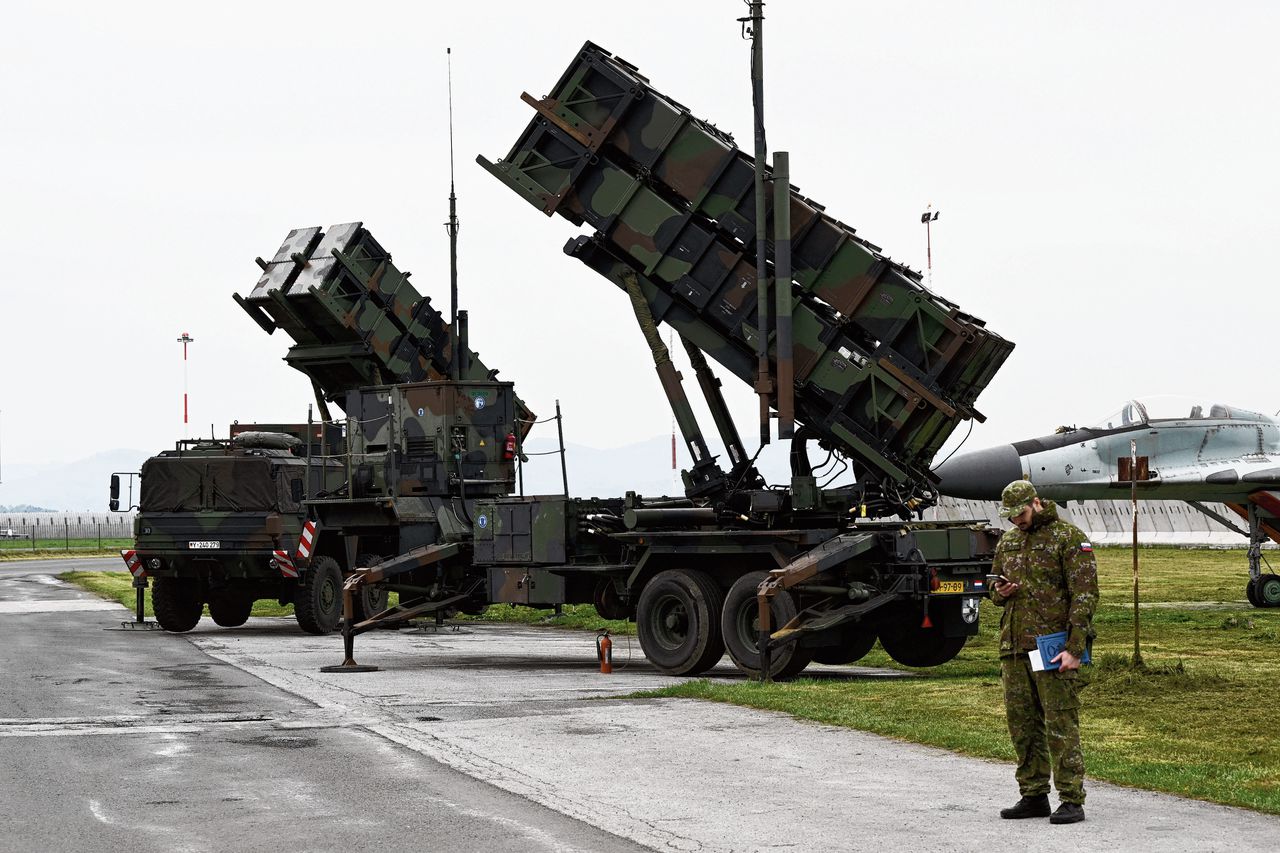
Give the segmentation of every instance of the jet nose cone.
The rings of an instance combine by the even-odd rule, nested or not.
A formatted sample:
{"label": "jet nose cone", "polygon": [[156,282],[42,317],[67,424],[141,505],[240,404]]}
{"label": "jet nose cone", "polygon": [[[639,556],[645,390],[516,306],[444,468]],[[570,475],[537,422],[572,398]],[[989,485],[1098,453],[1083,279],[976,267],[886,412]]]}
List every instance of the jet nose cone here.
{"label": "jet nose cone", "polygon": [[1003,445],[952,457],[933,471],[940,479],[939,491],[944,495],[963,499],[984,500],[999,500],[1005,486],[1023,476],[1019,454],[1012,445]]}

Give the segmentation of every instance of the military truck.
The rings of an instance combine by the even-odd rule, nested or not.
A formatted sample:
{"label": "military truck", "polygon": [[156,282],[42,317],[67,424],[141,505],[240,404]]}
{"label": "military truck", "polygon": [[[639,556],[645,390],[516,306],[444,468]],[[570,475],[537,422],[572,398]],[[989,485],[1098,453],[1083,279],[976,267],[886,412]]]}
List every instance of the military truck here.
{"label": "military truck", "polygon": [[[588,41],[546,98],[523,97],[538,113],[504,159],[480,164],[534,207],[596,231],[570,240],[564,250],[625,292],[692,458],[683,496],[598,498],[515,495],[515,460],[532,418],[522,414],[511,384],[472,374],[347,389],[348,491],[307,502],[319,521],[317,552],[351,569],[344,588],[346,669],[354,669],[354,637],[378,625],[500,603],[539,605],[592,602],[606,617],[634,617],[645,654],[663,672],[695,675],[726,653],[748,674],[787,678],[814,660],[833,664],[860,659],[876,641],[904,665],[931,666],[950,660],[977,629],[979,604],[997,533],[981,522],[922,522],[920,513],[937,499],[931,459],[960,422],[982,417],[973,404],[1013,347],[980,321],[922,286],[919,274],[895,262],[733,144],[733,139],[652,87],[636,68]],[[792,442],[790,484],[770,488],[758,473],[725,405],[708,357],[757,390]],[[725,466],[711,452],[656,327],[662,322],[678,331],[726,451]],[[822,485],[808,456],[813,443],[854,471],[852,485]],[[398,591],[399,605],[361,619],[354,605],[369,586]],[[265,269],[264,281],[282,277],[308,257],[284,248]],[[306,372],[307,329],[296,328],[292,362]],[[772,199],[752,192],[757,170],[774,186]],[[763,282],[746,258],[772,256]]]}
{"label": "military truck", "polygon": [[[121,554],[137,582],[151,582],[154,613],[161,628],[179,633],[196,627],[207,603],[213,622],[226,628],[244,624],[256,599],[272,599],[294,605],[297,622],[305,632],[320,634],[331,632],[339,622],[342,577],[332,566],[295,566],[295,553],[307,527],[305,500],[341,486],[343,469],[330,454],[342,454],[344,440],[339,426],[232,424],[229,439],[190,439],[143,462],[133,548]],[[113,474],[111,493],[112,510],[119,510],[119,477]],[[380,610],[386,599],[373,592],[369,612]]]}

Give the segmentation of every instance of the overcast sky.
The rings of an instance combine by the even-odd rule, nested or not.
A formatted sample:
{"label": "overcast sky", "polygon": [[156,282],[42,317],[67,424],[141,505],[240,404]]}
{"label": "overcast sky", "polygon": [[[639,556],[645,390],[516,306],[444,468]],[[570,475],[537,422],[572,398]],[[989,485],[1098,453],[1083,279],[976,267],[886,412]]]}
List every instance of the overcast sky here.
{"label": "overcast sky", "polygon": [[[311,395],[308,381],[281,361],[291,341],[263,333],[230,298],[253,289],[256,255],[270,257],[290,228],[361,220],[440,307],[448,305],[446,46],[452,46],[462,306],[470,310],[472,345],[541,414],[562,403],[568,440],[602,449],[669,433],[672,420],[624,295],[560,250],[581,229],[532,209],[473,162],[504,156],[532,114],[519,94],[544,95],[588,38],[637,65],[656,87],[751,146],[749,44],[738,34],[742,0],[683,2],[283,3],[152,4],[119,2],[27,4],[8,10],[0,39],[0,241],[6,269],[0,306],[0,449],[5,464],[73,459],[111,448],[163,449],[183,435],[181,333],[190,332],[191,432],[225,434],[229,421],[303,421]],[[1276,111],[1280,6],[1263,2],[774,2],[766,6],[766,110],[770,150],[790,150],[794,183],[897,260],[922,269],[926,239],[918,217],[929,202],[942,213],[934,228],[933,288],[1018,345],[977,406],[990,420],[975,427],[966,450],[1045,433],[1062,423],[1089,423],[1138,393],[1188,392],[1271,413],[1280,407],[1274,362],[1276,239],[1280,231],[1280,112]],[[754,435],[754,400],[745,385],[725,380],[744,435]]]}

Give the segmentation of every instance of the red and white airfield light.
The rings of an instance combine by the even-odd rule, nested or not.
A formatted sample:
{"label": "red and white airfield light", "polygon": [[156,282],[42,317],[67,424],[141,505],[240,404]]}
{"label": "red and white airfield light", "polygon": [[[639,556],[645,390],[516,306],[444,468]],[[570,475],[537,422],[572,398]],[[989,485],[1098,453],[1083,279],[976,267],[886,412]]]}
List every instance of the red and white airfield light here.
{"label": "red and white airfield light", "polygon": [[188,424],[188,407],[187,376],[188,344],[194,341],[194,338],[190,337],[188,333],[184,331],[181,337],[176,340],[183,345],[183,419],[184,425]]}

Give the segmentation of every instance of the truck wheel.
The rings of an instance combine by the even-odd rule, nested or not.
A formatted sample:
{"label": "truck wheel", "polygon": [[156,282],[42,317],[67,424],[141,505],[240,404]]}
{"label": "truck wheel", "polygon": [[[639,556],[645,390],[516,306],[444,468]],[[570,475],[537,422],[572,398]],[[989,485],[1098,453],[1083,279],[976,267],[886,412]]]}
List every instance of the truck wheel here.
{"label": "truck wheel", "polygon": [[[721,624],[727,650],[739,670],[754,678],[759,678],[761,671],[758,643],[759,619],[757,592],[759,585],[768,575],[763,571],[754,571],[739,577],[727,594],[723,607]],[[773,649],[770,656],[770,677],[781,680],[793,678],[807,666],[811,659],[810,651],[793,642]],[[773,598],[771,604],[771,626],[775,631],[795,617],[797,610],[793,597],[785,591],[779,591]]]}
{"label": "truck wheel", "polygon": [[1256,607],[1262,607],[1263,605],[1258,595],[1260,582],[1263,576],[1256,578],[1250,578],[1246,585],[1246,596],[1250,604]]}
{"label": "truck wheel", "polygon": [[893,620],[880,628],[879,639],[885,651],[899,664],[914,667],[929,667],[939,665],[953,659],[963,647],[968,638],[966,634],[956,637],[946,637],[937,625],[942,620],[932,614],[933,627],[920,627],[921,617],[919,608],[912,606],[899,608],[893,615]]}
{"label": "truck wheel", "polygon": [[195,627],[202,616],[203,606],[200,595],[199,584],[191,580],[172,578],[155,578],[152,593],[153,610],[157,621],[164,630],[172,632],[186,632]]}
{"label": "truck wheel", "polygon": [[840,634],[840,642],[835,645],[816,648],[812,651],[813,660],[819,664],[838,665],[849,664],[861,659],[871,650],[877,640],[876,631],[866,626],[856,624],[847,626]]}
{"label": "truck wheel", "polygon": [[636,614],[636,609],[633,603],[623,601],[617,588],[615,581],[611,578],[602,578],[596,585],[593,595],[593,605],[600,616],[605,619],[612,620],[625,620],[634,618]]}
{"label": "truck wheel", "polygon": [[298,623],[305,632],[318,635],[331,633],[336,627],[342,615],[342,590],[343,582],[341,572],[336,561],[328,557],[320,557],[313,564],[295,591],[295,615]]}
{"label": "truck wheel", "polygon": [[223,627],[237,627],[244,624],[248,619],[254,603],[254,599],[240,592],[228,590],[223,590],[216,593],[210,593],[208,604],[211,617],[216,624]]}
{"label": "truck wheel", "polygon": [[[366,585],[361,586],[358,594],[353,602],[354,611],[353,618],[357,623],[365,620],[381,612],[387,608],[389,597],[389,591],[385,588]],[[356,565],[361,568],[376,566],[382,562],[382,557],[368,555],[357,556]]]}
{"label": "truck wheel", "polygon": [[707,574],[693,570],[668,570],[660,573],[646,584],[637,604],[637,631],[642,649],[650,662],[662,672],[678,676],[699,674],[714,666],[724,654],[724,644],[721,634],[719,620],[722,598],[720,589]]}

